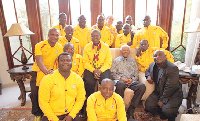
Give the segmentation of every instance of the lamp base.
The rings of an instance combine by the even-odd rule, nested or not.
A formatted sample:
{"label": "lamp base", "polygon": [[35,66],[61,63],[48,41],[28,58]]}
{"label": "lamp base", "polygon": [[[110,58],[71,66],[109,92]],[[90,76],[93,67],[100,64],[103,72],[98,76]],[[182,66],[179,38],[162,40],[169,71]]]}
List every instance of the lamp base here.
{"label": "lamp base", "polygon": [[22,70],[30,69],[29,68],[29,66],[28,68],[25,64],[25,66],[23,66]]}

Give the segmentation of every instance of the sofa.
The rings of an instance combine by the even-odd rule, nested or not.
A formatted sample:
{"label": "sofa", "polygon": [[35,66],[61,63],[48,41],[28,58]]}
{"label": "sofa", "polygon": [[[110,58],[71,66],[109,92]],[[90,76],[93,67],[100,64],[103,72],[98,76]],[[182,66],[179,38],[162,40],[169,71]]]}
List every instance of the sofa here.
{"label": "sofa", "polygon": [[[155,85],[153,84],[149,84],[146,80],[145,73],[143,72],[139,72],[139,82],[143,83],[144,85],[145,83],[146,89],[146,90],[142,98],[142,100],[144,100],[145,101],[148,97],[154,90],[155,89]],[[117,57],[121,55],[120,50],[120,48],[110,48],[111,53],[112,57],[112,61],[113,60]],[[129,57],[133,58],[134,59],[135,59],[136,53],[137,52],[135,48],[131,48],[130,51]]]}

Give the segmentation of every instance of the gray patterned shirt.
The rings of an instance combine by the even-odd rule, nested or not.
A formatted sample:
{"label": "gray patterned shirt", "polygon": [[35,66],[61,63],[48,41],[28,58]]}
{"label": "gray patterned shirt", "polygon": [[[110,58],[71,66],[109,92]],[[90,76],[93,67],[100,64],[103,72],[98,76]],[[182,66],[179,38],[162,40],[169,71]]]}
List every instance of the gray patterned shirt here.
{"label": "gray patterned shirt", "polygon": [[114,80],[120,80],[121,77],[124,77],[133,79],[133,81],[138,81],[139,73],[139,71],[136,63],[135,60],[129,57],[125,58],[122,56],[118,56],[120,57],[115,58],[112,64],[111,69],[111,74]]}

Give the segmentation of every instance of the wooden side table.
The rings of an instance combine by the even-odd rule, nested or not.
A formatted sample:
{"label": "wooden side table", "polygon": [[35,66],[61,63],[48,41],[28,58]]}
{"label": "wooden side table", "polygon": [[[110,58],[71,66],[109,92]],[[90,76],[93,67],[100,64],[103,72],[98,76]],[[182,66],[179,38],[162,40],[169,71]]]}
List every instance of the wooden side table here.
{"label": "wooden side table", "polygon": [[22,71],[22,67],[18,67],[8,70],[8,74],[9,73],[11,78],[13,81],[17,81],[19,87],[21,92],[21,94],[18,98],[18,99],[22,99],[21,106],[24,106],[26,102],[26,92],[25,88],[24,83],[25,80],[30,78],[31,75],[30,75],[32,67],[32,65],[27,66],[29,67],[29,69],[23,70]]}
{"label": "wooden side table", "polygon": [[182,71],[180,71],[179,74],[179,80],[181,84],[187,84],[187,82],[189,87],[190,87],[187,98],[186,97],[187,101],[187,111],[188,109],[187,113],[193,113],[192,108],[192,103],[195,107],[197,106],[196,101],[196,94],[199,81],[199,76],[192,77],[194,76],[189,75],[189,73]]}

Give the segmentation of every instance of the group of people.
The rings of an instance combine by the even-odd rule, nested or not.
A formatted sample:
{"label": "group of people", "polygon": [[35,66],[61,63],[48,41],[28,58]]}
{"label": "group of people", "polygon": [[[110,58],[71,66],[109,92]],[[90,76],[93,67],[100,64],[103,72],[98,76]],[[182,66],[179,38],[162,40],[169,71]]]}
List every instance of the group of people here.
{"label": "group of people", "polygon": [[[32,112],[35,116],[35,121],[56,121],[60,120],[67,121],[80,121],[86,116],[88,121],[121,121],[134,120],[134,110],[139,104],[146,89],[145,85],[139,82],[139,71],[144,72],[149,84],[155,84],[155,91],[149,96],[145,102],[145,109],[154,115],[159,114],[161,118],[166,118],[170,121],[174,121],[178,113],[178,109],[182,102],[182,92],[178,77],[179,79],[178,68],[172,63],[174,62],[173,57],[169,51],[165,50],[168,45],[168,37],[166,32],[161,28],[150,24],[151,21],[149,16],[145,16],[144,20],[144,27],[138,31],[132,23],[132,18],[129,14],[126,18],[124,26],[121,21],[118,21],[116,27],[111,26],[114,20],[113,16],[109,16],[105,19],[103,15],[99,15],[97,18],[97,24],[89,28],[86,24],[86,19],[84,15],[80,15],[78,19],[79,24],[73,28],[71,25],[66,25],[67,16],[64,12],[59,15],[59,24],[51,28],[48,33],[48,39],[35,45],[35,62],[32,69],[31,89]],[[134,92],[130,105],[126,110],[123,99],[124,97],[124,92],[127,87]],[[110,47],[120,48],[121,55],[112,61],[112,56],[110,51]],[[130,52],[130,48],[137,48],[136,60],[129,57]],[[97,82],[100,86],[96,89]],[[83,52],[83,58],[81,55]],[[116,88],[114,91],[114,85]]]}

